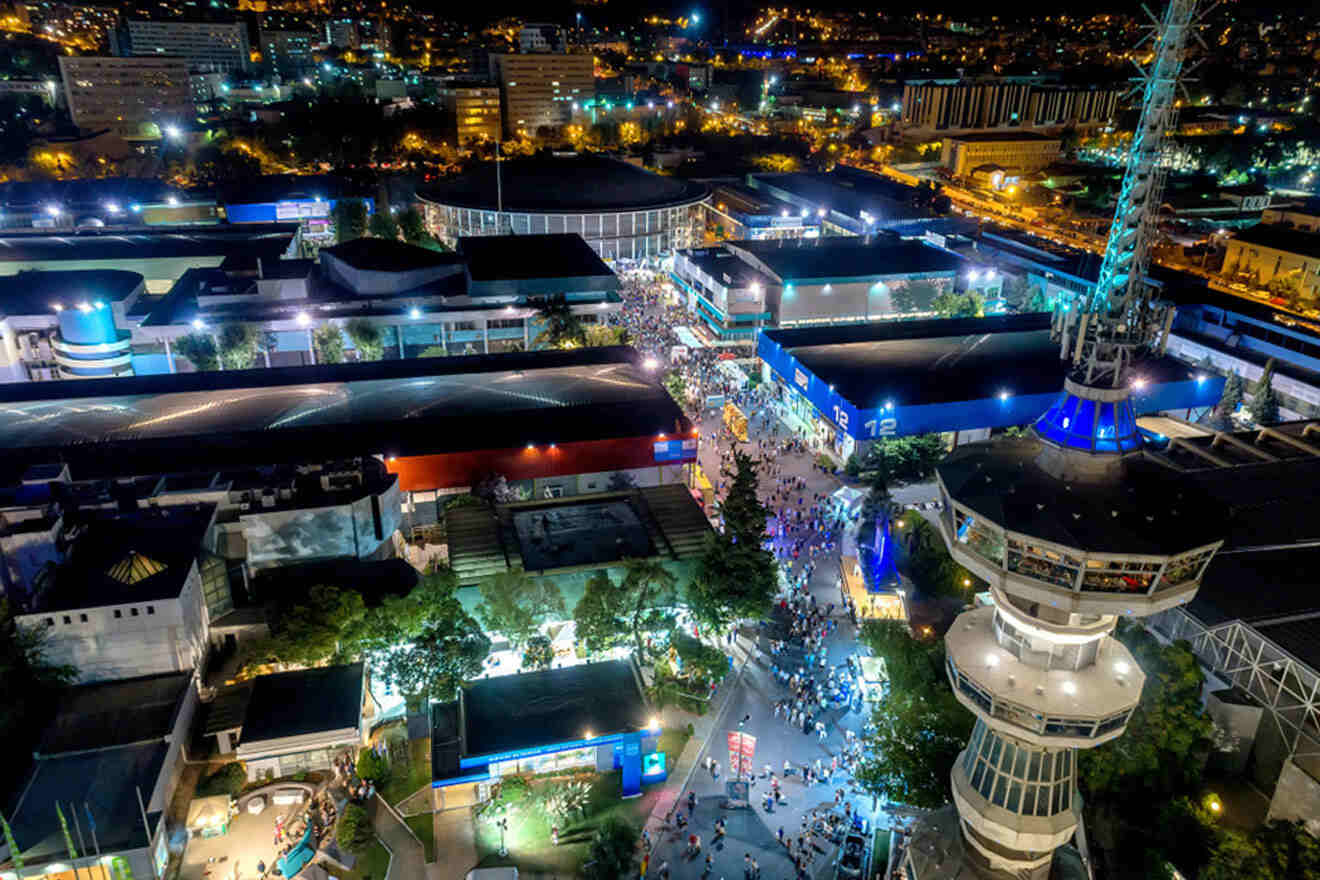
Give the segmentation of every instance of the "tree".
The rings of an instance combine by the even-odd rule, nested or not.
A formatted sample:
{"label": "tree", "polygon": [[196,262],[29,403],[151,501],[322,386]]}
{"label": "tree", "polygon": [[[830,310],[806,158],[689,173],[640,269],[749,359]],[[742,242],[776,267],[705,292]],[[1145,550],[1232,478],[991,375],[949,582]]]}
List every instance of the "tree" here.
{"label": "tree", "polygon": [[943,292],[933,300],[932,308],[940,317],[947,318],[974,317],[984,317],[984,304],[979,294],[972,292],[962,295],[950,290]]}
{"label": "tree", "polygon": [[361,805],[351,802],[346,803],[341,813],[336,830],[336,840],[340,848],[351,853],[364,854],[376,840],[376,835],[366,811]]}
{"label": "tree", "polygon": [[250,324],[231,323],[223,325],[218,334],[218,360],[223,369],[248,369],[255,366],[263,338],[262,333]]}
{"label": "tree", "polygon": [[638,829],[621,816],[608,816],[598,827],[591,843],[587,860],[583,866],[583,875],[590,880],[614,880],[637,875],[637,850],[639,835]]}
{"label": "tree", "polygon": [[360,199],[342,199],[337,201],[331,212],[331,219],[334,227],[337,242],[341,243],[360,238],[366,234],[367,228],[367,209],[365,203]]}
{"label": "tree", "polygon": [[528,301],[537,311],[537,321],[543,328],[535,340],[537,347],[550,348],[567,348],[580,347],[585,344],[585,330],[580,318],[572,309],[563,294],[555,296],[534,298]]}
{"label": "tree", "polygon": [[680,408],[686,406],[687,400],[687,381],[679,370],[671,370],[664,375],[662,383],[675,402],[679,404]]}
{"label": "tree", "polygon": [[345,351],[343,334],[339,326],[333,323],[327,323],[314,330],[312,334],[316,360],[317,364],[335,364],[343,362]]}
{"label": "tree", "polygon": [[183,357],[189,361],[197,371],[213,371],[219,369],[220,363],[214,338],[208,334],[192,333],[175,340],[174,347],[176,354]]}
{"label": "tree", "polygon": [[1216,414],[1223,418],[1227,418],[1237,411],[1243,400],[1244,394],[1244,384],[1241,376],[1234,370],[1228,374],[1221,397],[1216,406]]}
{"label": "tree", "polygon": [[745,453],[734,451],[735,473],[720,510],[724,525],[723,532],[709,535],[703,553],[698,559],[696,575],[686,590],[687,605],[696,618],[711,627],[722,628],[734,619],[759,618],[768,611],[778,586],[778,568],[771,553],[763,548],[767,510],[758,497],[757,463]]}
{"label": "tree", "polygon": [[1045,292],[1040,286],[1034,285],[1031,289],[1031,294],[1030,298],[1023,309],[1024,312],[1041,312],[1052,311],[1053,306]]}
{"label": "tree", "polygon": [[1279,420],[1279,407],[1277,395],[1272,386],[1272,382],[1274,371],[1274,362],[1271,358],[1266,364],[1261,378],[1257,383],[1247,410],[1257,425],[1267,426],[1277,424]]}
{"label": "tree", "polygon": [[490,473],[477,482],[471,490],[471,495],[490,504],[502,504],[517,501],[519,497],[517,491],[510,487],[505,476],[497,473]]}
{"label": "tree", "polygon": [[858,638],[877,657],[884,658],[891,693],[911,693],[922,692],[945,681],[942,643],[926,643],[912,638],[908,625],[898,620],[865,620]]}
{"label": "tree", "polygon": [[1139,701],[1123,736],[1099,747],[1078,753],[1079,777],[1088,799],[1118,804],[1136,800],[1149,803],[1162,801],[1172,794],[1193,789],[1198,783],[1210,750],[1213,724],[1202,707],[1201,693],[1205,675],[1186,641],[1163,646],[1142,627],[1121,621],[1115,636],[1129,648],[1147,678]]}
{"label": "tree", "polygon": [[241,762],[234,761],[222,765],[219,769],[205,777],[198,785],[196,793],[198,797],[204,797],[225,794],[236,796],[241,793],[247,782],[246,770]]}
{"label": "tree", "polygon": [[399,236],[399,225],[390,208],[385,207],[380,210],[373,212],[370,217],[368,224],[368,230],[371,236],[391,240],[397,240]]}
{"label": "tree", "polygon": [[343,330],[352,342],[359,360],[366,361],[376,361],[383,359],[384,349],[384,343],[379,326],[364,318],[354,318],[345,323]]}
{"label": "tree", "polygon": [[357,776],[365,780],[375,783],[378,787],[386,782],[390,775],[390,765],[388,759],[371,748],[364,747],[360,749],[355,768]]}
{"label": "tree", "polygon": [[891,692],[872,713],[872,731],[865,739],[867,750],[855,776],[859,784],[872,795],[914,807],[936,808],[948,803],[951,797],[949,770],[966,744],[974,723],[974,716],[957,701],[945,680],[941,679],[924,692]]}
{"label": "tree", "polygon": [[427,236],[424,218],[421,212],[415,207],[409,207],[399,212],[397,218],[399,229],[405,241],[412,244],[421,244]]}
{"label": "tree", "polygon": [[553,663],[554,657],[553,643],[547,635],[538,634],[530,637],[524,650],[521,667],[522,671],[533,671],[549,669]]}
{"label": "tree", "polygon": [[[0,734],[14,756],[29,753],[64,690],[77,676],[75,667],[52,662],[46,655],[47,633],[45,627],[25,627],[18,625],[8,600],[0,597]],[[26,770],[26,762],[10,760],[0,772],[0,783],[13,783],[20,781],[14,776]]]}
{"label": "tree", "polygon": [[425,695],[439,701],[452,700],[463,683],[478,676],[491,649],[491,643],[479,623],[468,614],[453,593],[452,573],[448,573],[449,586],[436,589],[425,582],[414,591],[423,590],[426,620],[417,636],[383,653],[382,662],[375,667],[382,679],[408,695]]}
{"label": "tree", "polygon": [[638,660],[642,661],[647,658],[642,633],[665,627],[669,619],[660,609],[674,604],[677,579],[658,559],[625,559],[625,574],[620,586],[628,604],[628,625],[635,642]]}
{"label": "tree", "polygon": [[523,572],[508,571],[497,574],[482,583],[479,588],[481,601],[477,608],[478,616],[487,629],[497,631],[507,637],[515,648],[520,649],[526,646],[544,618],[552,614],[563,616],[565,612],[563,598],[554,582],[547,578],[534,578]]}
{"label": "tree", "polygon": [[573,611],[576,635],[589,653],[599,653],[615,647],[627,641],[629,614],[630,609],[627,592],[619,585],[615,584],[606,571],[602,570],[593,574],[586,582],[583,593]]}
{"label": "tree", "polygon": [[599,323],[595,323],[585,326],[583,337],[584,345],[588,347],[598,347],[620,345],[628,345],[630,340],[628,332],[626,328]]}
{"label": "tree", "polygon": [[354,590],[345,590],[333,585],[318,585],[310,588],[305,596],[295,599],[277,611],[271,637],[253,642],[249,652],[251,659],[258,662],[268,660],[289,665],[312,666],[340,656],[355,654],[356,648],[344,650],[345,635],[366,616],[367,610],[361,595]]}
{"label": "tree", "polygon": [[898,564],[921,591],[934,596],[948,596],[966,599],[976,580],[973,575],[952,559],[938,530],[923,517],[916,514],[902,518],[906,526],[902,531],[899,544]]}
{"label": "tree", "polygon": [[934,304],[940,296],[940,290],[935,284],[928,280],[914,280],[892,286],[891,291],[891,302],[896,312],[903,314],[912,314],[928,312],[933,310]]}

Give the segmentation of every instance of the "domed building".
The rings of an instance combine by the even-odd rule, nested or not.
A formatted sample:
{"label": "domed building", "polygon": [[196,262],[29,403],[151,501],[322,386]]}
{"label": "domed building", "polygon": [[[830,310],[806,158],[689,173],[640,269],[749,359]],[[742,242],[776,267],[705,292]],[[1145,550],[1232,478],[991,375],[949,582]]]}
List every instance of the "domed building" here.
{"label": "domed building", "polygon": [[699,207],[710,193],[704,184],[658,175],[621,161],[598,156],[582,155],[564,158],[526,158],[499,162],[499,180],[495,163],[484,163],[474,170],[418,191],[417,196],[424,209],[427,227],[436,238],[452,246],[459,237],[514,234],[577,233],[604,259],[641,260],[699,243],[703,219]]}

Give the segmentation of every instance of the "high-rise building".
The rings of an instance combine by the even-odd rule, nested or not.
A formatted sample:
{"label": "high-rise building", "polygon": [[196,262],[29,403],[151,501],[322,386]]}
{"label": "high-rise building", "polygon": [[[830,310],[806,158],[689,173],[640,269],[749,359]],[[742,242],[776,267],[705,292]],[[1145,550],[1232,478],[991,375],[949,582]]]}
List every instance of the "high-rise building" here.
{"label": "high-rise building", "polygon": [[1100,125],[1114,117],[1122,90],[1118,88],[1046,86],[1036,82],[1014,78],[991,78],[980,80],[937,80],[907,83],[903,89],[901,123],[906,128],[929,133],[957,132],[1011,128],[1055,128]]}
{"label": "high-rise building", "polygon": [[463,147],[475,141],[499,140],[502,132],[500,89],[490,83],[468,84],[455,82],[441,85],[436,96],[444,112],[447,132],[451,132],[458,146]]}
{"label": "high-rise building", "polygon": [[241,22],[130,20],[121,25],[116,36],[115,54],[122,56],[167,56],[184,58],[193,69],[212,72],[226,72],[246,70],[250,63],[250,48],[246,25]]}
{"label": "high-rise building", "polygon": [[263,28],[259,32],[259,44],[263,62],[271,71],[283,77],[294,77],[315,66],[314,50],[320,39],[319,34],[309,30],[268,30]]}
{"label": "high-rise building", "polygon": [[563,53],[567,51],[567,43],[564,29],[558,25],[539,23],[528,23],[519,30],[519,50],[524,53]]}
{"label": "high-rise building", "polygon": [[184,58],[122,58],[87,56],[60,56],[59,64],[72,120],[79,128],[91,130],[109,129],[123,136],[151,136],[150,125],[161,126],[184,123],[195,114],[188,63]]}
{"label": "high-rise building", "polygon": [[341,18],[327,21],[325,26],[326,30],[326,39],[333,47],[344,49],[358,49],[361,44],[361,38],[357,20],[349,18]]}
{"label": "high-rise building", "polygon": [[551,53],[499,54],[491,53],[490,60],[493,77],[499,86],[505,133],[510,136],[520,134],[533,135],[538,127],[564,125],[571,121],[574,103],[594,98],[594,60],[591,54],[559,54]]}

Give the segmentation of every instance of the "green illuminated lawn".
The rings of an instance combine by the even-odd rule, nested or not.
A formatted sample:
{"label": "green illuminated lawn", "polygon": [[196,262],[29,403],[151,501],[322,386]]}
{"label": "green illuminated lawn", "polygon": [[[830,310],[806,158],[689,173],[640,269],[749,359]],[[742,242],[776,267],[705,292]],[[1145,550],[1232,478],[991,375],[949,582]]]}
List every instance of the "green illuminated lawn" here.
{"label": "green illuminated lawn", "polygon": [[500,831],[492,820],[496,814],[492,810],[476,819],[476,845],[480,867],[515,866],[526,872],[555,872],[571,874],[576,872],[586,857],[595,828],[608,816],[618,815],[640,827],[651,811],[657,797],[658,785],[644,788],[642,797],[620,800],[621,772],[615,771],[595,776],[586,810],[586,817],[572,820],[560,826],[559,847],[551,844],[551,821],[542,807],[543,797],[553,784],[537,778],[526,798],[512,806],[505,841],[509,854],[507,858],[499,857]]}

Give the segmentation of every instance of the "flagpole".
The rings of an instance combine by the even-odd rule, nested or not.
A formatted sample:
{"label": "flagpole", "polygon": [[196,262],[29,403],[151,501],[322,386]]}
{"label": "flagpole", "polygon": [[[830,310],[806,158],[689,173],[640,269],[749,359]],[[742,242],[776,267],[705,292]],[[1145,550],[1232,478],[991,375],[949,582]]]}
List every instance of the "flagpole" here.
{"label": "flagpole", "polygon": [[22,855],[14,838],[9,824],[3,815],[4,814],[0,814],[0,828],[3,832],[3,838],[10,851],[10,858],[15,865],[16,873],[21,876],[21,873],[24,867],[24,861]]}
{"label": "flagpole", "polygon": [[85,810],[89,820],[89,830],[92,836],[98,860],[102,856],[96,832],[95,821],[90,809],[89,802],[85,801],[84,804]]}
{"label": "flagpole", "polygon": [[[79,819],[77,815],[76,806],[73,802],[70,802],[70,807],[82,854],[85,858],[89,855],[89,851],[87,850]],[[92,877],[91,865],[85,867],[90,880]]]}
{"label": "flagpole", "polygon": [[144,826],[144,832],[146,836],[148,854],[152,869],[153,876],[159,880],[159,874],[155,862],[155,856],[154,852],[150,852],[152,845],[152,837],[150,828],[141,791],[140,786],[135,786],[137,797]]}
{"label": "flagpole", "polygon": [[[70,857],[72,872],[74,876],[75,880],[79,880],[77,861],[78,861],[79,855],[68,827],[68,823],[58,799],[55,804],[58,818],[59,818],[68,853]],[[91,880],[90,875],[88,880]]]}

